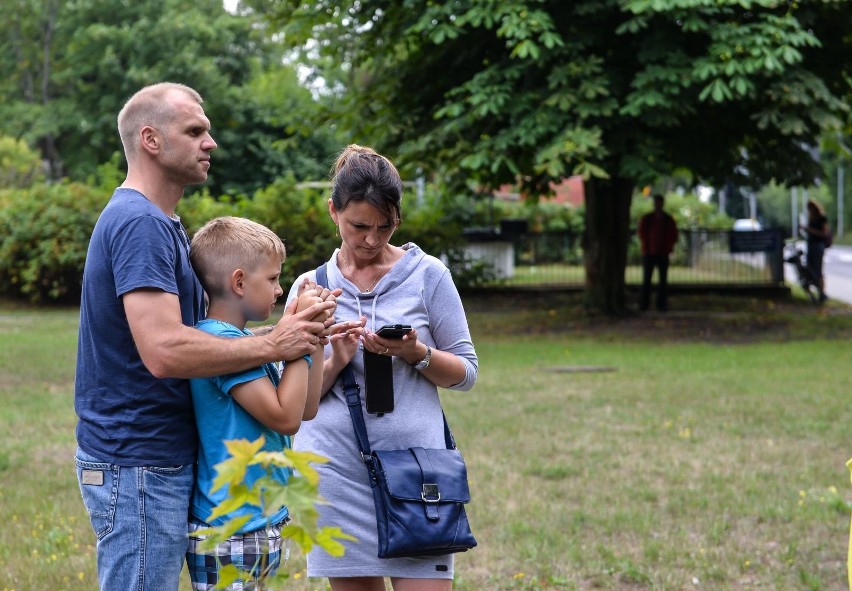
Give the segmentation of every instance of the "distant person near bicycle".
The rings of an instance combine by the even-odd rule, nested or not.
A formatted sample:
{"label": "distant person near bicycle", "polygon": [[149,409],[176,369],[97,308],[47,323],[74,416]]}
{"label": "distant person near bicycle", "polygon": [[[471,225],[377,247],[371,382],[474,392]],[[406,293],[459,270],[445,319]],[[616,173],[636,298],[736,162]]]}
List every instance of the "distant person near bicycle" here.
{"label": "distant person near bicycle", "polygon": [[654,210],[640,218],[638,233],[641,244],[643,275],[643,280],[640,296],[640,308],[643,312],[649,308],[651,284],[654,268],[658,270],[658,283],[656,295],[656,310],[663,312],[667,310],[667,275],[669,264],[669,257],[678,239],[678,231],[674,218],[664,210],[664,196],[656,193],[653,197],[654,205]]}
{"label": "distant person near bicycle", "polygon": [[819,288],[820,294],[820,301],[824,301],[828,298],[825,294],[825,281],[823,273],[823,260],[825,251],[831,244],[832,236],[824,210],[820,204],[810,199],[807,203],[807,224],[801,228],[807,242],[807,266],[810,270]]}

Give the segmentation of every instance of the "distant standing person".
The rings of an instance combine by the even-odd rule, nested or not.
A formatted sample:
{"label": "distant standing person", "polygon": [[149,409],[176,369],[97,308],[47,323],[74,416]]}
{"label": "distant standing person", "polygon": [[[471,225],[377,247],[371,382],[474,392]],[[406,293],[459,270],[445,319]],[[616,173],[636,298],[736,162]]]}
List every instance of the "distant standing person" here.
{"label": "distant standing person", "polygon": [[823,261],[825,250],[829,245],[830,231],[827,217],[821,205],[813,200],[809,200],[806,205],[807,211],[807,225],[802,228],[806,235],[807,245],[807,265],[817,282],[820,292],[820,300],[824,302],[827,298],[825,292],[825,283],[823,271]]}
{"label": "distant standing person", "polygon": [[678,231],[674,218],[664,210],[664,196],[656,193],[653,197],[654,210],[641,218],[639,223],[638,234],[641,244],[643,275],[643,281],[640,296],[640,309],[644,311],[649,308],[651,284],[654,268],[658,270],[658,284],[656,294],[656,308],[660,311],[667,311],[667,275],[669,264],[669,257],[678,239]]}
{"label": "distant standing person", "polygon": [[97,565],[100,590],[177,591],[188,543],[187,525],[198,443],[188,378],[225,374],[282,360],[295,360],[315,353],[326,332],[325,323],[312,320],[321,312],[335,308],[334,301],[319,302],[296,314],[292,304],[269,334],[243,339],[219,338],[192,327],[204,317],[204,293],[190,263],[190,241],[175,209],[187,186],[206,181],[212,152],[216,148],[198,91],[181,84],[161,83],[143,88],[129,99],[118,115],[118,128],[128,166],[127,176],[103,210],[92,233],[84,269],[75,383],[76,437],[76,470],[82,498],[97,538]]}

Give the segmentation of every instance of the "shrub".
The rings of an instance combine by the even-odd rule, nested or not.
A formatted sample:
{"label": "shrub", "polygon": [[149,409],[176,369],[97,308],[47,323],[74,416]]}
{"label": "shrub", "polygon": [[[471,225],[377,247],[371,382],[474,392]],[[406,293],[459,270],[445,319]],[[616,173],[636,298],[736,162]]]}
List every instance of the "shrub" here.
{"label": "shrub", "polygon": [[34,303],[79,303],[84,262],[91,233],[100,211],[109,199],[109,194],[100,189],[76,183],[63,183],[56,184],[40,184],[22,189],[8,189],[0,192],[0,283],[4,294],[18,298],[24,297]]}
{"label": "shrub", "polygon": [[[79,303],[86,252],[94,224],[121,178],[118,158],[99,167],[98,176],[89,180],[90,186],[76,183],[40,184],[28,188],[0,190],[0,279],[4,295],[25,298],[35,303]],[[328,212],[328,192],[299,188],[293,178],[282,178],[249,196],[241,195],[215,198],[205,189],[186,195],[176,208],[190,236],[211,218],[228,215],[245,217],[266,225],[286,242],[288,257],[280,278],[285,289],[300,274],[324,262],[340,243]],[[432,189],[419,203],[406,194],[403,206],[404,220],[394,238],[394,243],[415,242],[428,253],[443,259],[453,272],[456,283],[461,288],[494,280],[493,272],[485,265],[469,260],[463,249],[462,228],[472,222],[470,198],[445,198]]]}
{"label": "shrub", "polygon": [[282,272],[281,281],[285,289],[301,273],[317,266],[328,258],[333,249],[339,245],[339,238],[334,237],[334,226],[328,215],[326,203],[327,199],[315,190],[297,188],[294,179],[278,179],[267,187],[257,191],[251,199],[245,196],[227,197],[216,200],[206,192],[185,197],[178,206],[178,212],[191,237],[205,223],[215,217],[230,215],[251,219],[268,227],[284,240],[287,250],[287,260]]}
{"label": "shrub", "polygon": [[[249,218],[268,227],[284,240],[287,248],[287,261],[282,272],[281,281],[285,288],[291,284],[299,274],[316,267],[327,259],[340,242],[328,213],[328,193],[313,189],[300,189],[292,178],[278,180],[267,187],[256,192],[252,198],[242,196],[214,199],[206,192],[185,197],[177,208],[190,236],[207,221],[217,216],[230,215]],[[476,265],[465,259],[462,250],[461,220],[469,209],[469,201],[443,200],[435,193],[428,193],[419,204],[406,195],[403,205],[403,222],[392,239],[395,244],[414,242],[428,253],[444,259],[452,270],[457,284],[461,286],[475,285],[494,278],[483,265]]]}
{"label": "shrub", "polygon": [[31,149],[23,140],[19,140],[6,136],[0,136],[0,188],[21,188],[29,186],[44,179],[44,173],[40,156],[37,152]]}

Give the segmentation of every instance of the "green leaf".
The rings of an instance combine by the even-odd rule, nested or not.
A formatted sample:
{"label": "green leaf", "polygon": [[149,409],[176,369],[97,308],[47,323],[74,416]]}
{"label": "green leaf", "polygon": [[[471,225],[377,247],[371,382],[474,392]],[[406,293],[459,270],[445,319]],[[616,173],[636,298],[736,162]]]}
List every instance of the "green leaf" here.
{"label": "green leaf", "polygon": [[226,564],[218,571],[218,580],[213,589],[225,589],[241,578],[248,580],[252,580],[251,572],[243,571],[232,564]]}
{"label": "green leaf", "polygon": [[511,57],[519,58],[523,59],[530,58],[534,60],[539,58],[540,55],[540,51],[537,44],[531,40],[526,39],[521,41],[516,45],[511,53]]}
{"label": "green leaf", "polygon": [[586,180],[593,177],[603,179],[609,179],[610,175],[601,167],[585,161],[577,164],[573,170],[573,174],[582,176]]}
{"label": "green leaf", "polygon": [[252,518],[249,514],[232,518],[220,526],[213,526],[196,530],[195,535],[204,539],[199,542],[199,549],[204,552],[210,552],[220,543],[226,541],[238,531]]}
{"label": "green leaf", "polygon": [[239,484],[244,481],[247,468],[256,453],[261,449],[265,442],[263,435],[253,442],[242,439],[225,441],[224,443],[231,457],[215,466],[217,474],[210,492],[214,492],[229,484]]}
{"label": "green leaf", "polygon": [[230,513],[240,508],[245,504],[257,507],[261,507],[260,492],[257,487],[249,488],[243,484],[230,484],[228,488],[228,497],[216,506],[211,513],[209,518],[212,520]]}
{"label": "green leaf", "polygon": [[328,458],[318,454],[310,452],[287,449],[284,453],[300,476],[305,479],[312,485],[316,485],[319,480],[318,474],[311,464],[316,463],[324,464],[329,462]]}
{"label": "green leaf", "polygon": [[343,540],[356,542],[357,538],[345,533],[339,527],[323,527],[317,532],[316,539],[317,544],[332,556],[342,556],[345,550],[345,546],[337,540]]}
{"label": "green leaf", "polygon": [[458,163],[462,168],[469,169],[478,169],[484,166],[487,160],[486,154],[475,153],[467,155]]}
{"label": "green leaf", "polygon": [[308,530],[304,527],[298,524],[291,522],[282,530],[282,536],[292,540],[306,553],[311,551],[314,545],[313,538]]}

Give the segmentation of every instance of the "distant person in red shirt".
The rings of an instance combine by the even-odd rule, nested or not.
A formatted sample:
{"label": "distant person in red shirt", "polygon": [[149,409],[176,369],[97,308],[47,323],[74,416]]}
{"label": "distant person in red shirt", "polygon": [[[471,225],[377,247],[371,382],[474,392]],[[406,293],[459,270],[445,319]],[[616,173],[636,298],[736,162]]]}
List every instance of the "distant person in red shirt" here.
{"label": "distant person in red shirt", "polygon": [[656,309],[663,312],[667,310],[667,274],[669,263],[669,257],[678,239],[678,230],[673,217],[664,211],[664,196],[656,193],[653,197],[654,203],[654,211],[644,215],[639,221],[638,234],[641,244],[643,272],[643,282],[640,295],[640,308],[643,312],[649,308],[651,284],[654,268],[658,269],[658,284],[656,294]]}

